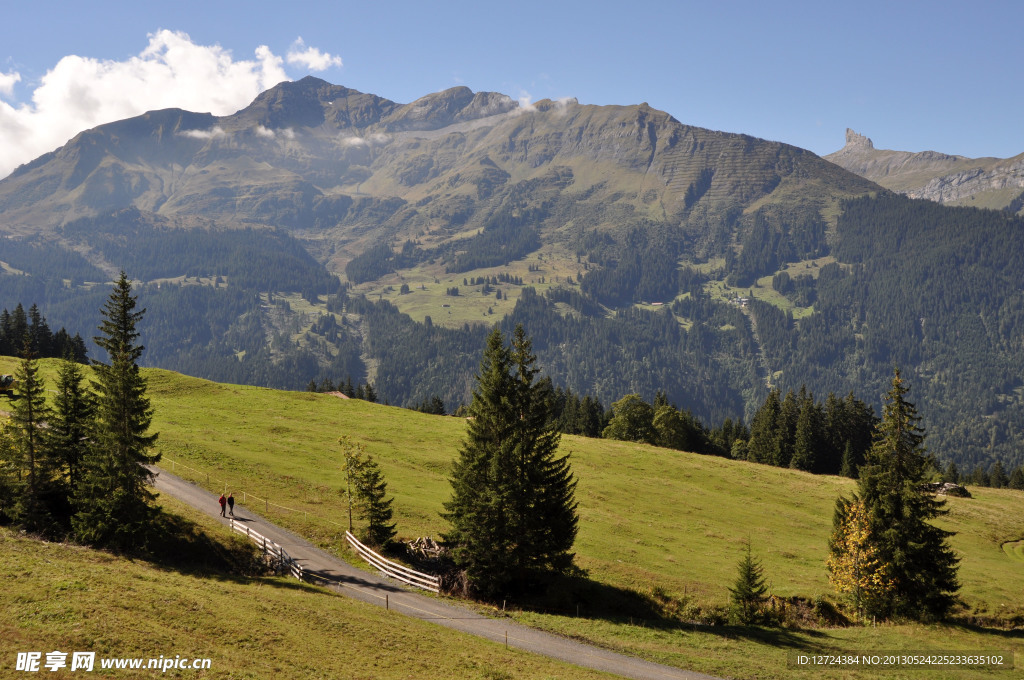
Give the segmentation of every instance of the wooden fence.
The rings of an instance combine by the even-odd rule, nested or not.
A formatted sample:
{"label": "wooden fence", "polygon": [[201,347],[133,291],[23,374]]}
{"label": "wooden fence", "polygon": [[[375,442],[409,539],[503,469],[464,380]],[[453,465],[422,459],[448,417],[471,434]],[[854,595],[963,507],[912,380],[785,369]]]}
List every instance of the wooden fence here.
{"label": "wooden fence", "polygon": [[246,536],[263,550],[264,554],[269,554],[282,570],[287,570],[300,581],[304,580],[304,568],[286,552],[281,545],[250,528],[246,524],[231,518],[229,522],[231,530]]}
{"label": "wooden fence", "polygon": [[386,559],[365,546],[348,531],[346,531],[346,538],[352,547],[361,557],[387,576],[404,583],[435,593],[440,593],[440,577],[434,576],[416,571],[402,565]]}

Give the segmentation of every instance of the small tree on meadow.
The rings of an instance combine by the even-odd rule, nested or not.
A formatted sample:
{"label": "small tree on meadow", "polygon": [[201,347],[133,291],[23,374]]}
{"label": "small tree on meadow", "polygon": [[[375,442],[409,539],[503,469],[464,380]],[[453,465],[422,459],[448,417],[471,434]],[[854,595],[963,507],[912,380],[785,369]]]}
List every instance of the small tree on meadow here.
{"label": "small tree on meadow", "polygon": [[767,585],[760,562],[753,557],[752,549],[749,539],[745,543],[744,554],[738,565],[738,572],[734,587],[730,588],[733,618],[743,625],[749,625],[756,622],[759,618],[761,609],[766,599]]}
{"label": "small tree on meadow", "polygon": [[361,466],[355,481],[358,515],[367,525],[363,535],[365,540],[374,546],[387,547],[396,536],[396,524],[391,522],[393,514],[393,499],[387,499],[387,485],[379,466],[372,456],[367,456]]}

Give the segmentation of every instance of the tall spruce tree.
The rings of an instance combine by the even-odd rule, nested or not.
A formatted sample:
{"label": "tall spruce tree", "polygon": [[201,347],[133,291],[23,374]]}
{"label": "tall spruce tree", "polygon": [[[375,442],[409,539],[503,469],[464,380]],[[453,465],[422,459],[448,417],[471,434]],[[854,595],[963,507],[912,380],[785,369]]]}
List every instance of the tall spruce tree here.
{"label": "tall spruce tree", "polygon": [[77,512],[72,521],[73,530],[81,541],[122,550],[144,548],[157,511],[151,503],[155,496],[147,487],[153,476],[146,466],[159,461],[159,454],[150,453],[158,434],[149,432],[153,411],[146,393],[146,384],[137,363],[145,347],[136,343],[140,336],[136,328],[146,310],[136,311],[136,299],[126,273],[122,273],[102,311],[101,336],[95,338],[96,344],[108,353],[110,364],[94,362],[97,380],[92,384],[97,396],[95,443],[85,461],[83,476],[76,496]]}
{"label": "tall spruce tree", "polygon": [[870,518],[870,531],[878,559],[885,566],[892,581],[892,587],[878,606],[879,613],[924,620],[941,619],[956,604],[958,559],[946,540],[953,534],[935,526],[930,521],[946,513],[944,503],[922,487],[930,465],[923,444],[925,434],[919,424],[920,418],[914,405],[905,399],[908,390],[897,368],[887,396],[882,419],[876,430],[875,440],[859,476],[859,495]]}
{"label": "tall spruce tree", "polygon": [[444,517],[452,527],[445,537],[457,564],[464,569],[474,592],[487,598],[513,594],[542,572],[564,572],[571,568],[574,555],[571,551],[577,531],[575,484],[567,456],[556,457],[560,437],[550,413],[552,391],[549,380],[537,380],[536,357],[521,325],[514,330],[511,348],[506,347],[500,330],[496,328],[488,337],[469,411],[468,432],[452,471],[453,498],[445,504]]}
{"label": "tall spruce tree", "polygon": [[84,376],[80,367],[68,353],[60,365],[52,411],[49,421],[49,435],[50,445],[61,468],[61,497],[68,504],[81,480],[82,468],[91,444],[95,413],[95,402],[93,396],[84,383]]}
{"label": "tall spruce tree", "polygon": [[47,443],[47,438],[42,426],[49,413],[46,405],[44,384],[40,376],[30,336],[25,333],[20,362],[15,374],[17,399],[11,417],[15,430],[21,470],[15,513],[18,522],[30,531],[49,532],[52,528],[53,520],[47,500],[52,490],[54,467]]}

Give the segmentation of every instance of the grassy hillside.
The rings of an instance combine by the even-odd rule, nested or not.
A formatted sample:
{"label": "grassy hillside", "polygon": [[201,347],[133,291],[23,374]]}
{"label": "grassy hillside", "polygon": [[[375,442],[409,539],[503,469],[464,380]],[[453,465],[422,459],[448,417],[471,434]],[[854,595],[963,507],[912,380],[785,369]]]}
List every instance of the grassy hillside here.
{"label": "grassy hillside", "polygon": [[[548,602],[570,614],[580,605],[580,618],[550,614],[521,614],[526,621],[672,664],[738,677],[800,677],[785,666],[785,649],[832,651],[1015,649],[1024,654],[1023,634],[971,626],[892,626],[809,631],[779,630],[752,633],[728,627],[682,629],[610,616],[599,599],[636,591],[696,612],[726,604],[744,539],[750,538],[774,593],[781,596],[831,596],[824,565],[834,499],[855,489],[852,481],[632,444],[566,436],[561,446],[572,453],[580,515],[577,563],[590,573],[592,594]],[[340,538],[345,514],[337,437],[349,434],[379,460],[390,487],[401,537],[436,536],[446,528],[438,513],[451,492],[446,476],[465,430],[463,421],[323,395],[217,384],[164,371],[147,371],[164,466],[218,491],[230,489],[240,501],[335,551],[344,552]],[[962,559],[960,576],[969,613],[988,618],[1020,612],[1024,573],[1017,542],[1024,538],[1023,493],[978,488],[973,499],[951,499],[943,526],[957,532],[951,543]],[[0,373],[13,371],[14,360],[0,358]],[[948,677],[974,677],[968,672]]]}
{"label": "grassy hillside", "polygon": [[[132,677],[243,678],[363,678],[456,677],[494,680],[517,678],[600,678],[611,677],[532,655],[387,611],[287,578],[248,578],[217,573],[202,576],[139,560],[130,560],[81,547],[35,541],[0,527],[0,542],[6,558],[0,563],[0,639],[4,639],[0,676],[11,677],[18,651],[95,651],[97,676],[101,657],[159,658],[163,657],[210,658],[210,670],[130,672]],[[184,516],[217,544],[230,541],[224,527],[171,499],[161,499],[166,510]],[[129,677],[125,670],[114,670],[110,676]]]}

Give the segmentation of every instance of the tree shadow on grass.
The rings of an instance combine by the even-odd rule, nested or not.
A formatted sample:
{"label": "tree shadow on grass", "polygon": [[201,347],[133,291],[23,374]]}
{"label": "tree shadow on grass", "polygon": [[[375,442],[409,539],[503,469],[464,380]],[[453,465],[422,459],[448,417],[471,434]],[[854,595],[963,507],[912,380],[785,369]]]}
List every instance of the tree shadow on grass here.
{"label": "tree shadow on grass", "polygon": [[965,632],[1002,638],[1020,640],[1024,639],[1024,628],[1005,628],[994,626],[988,626],[978,623],[956,619],[947,622],[946,625],[959,629]]}
{"label": "tree shadow on grass", "polygon": [[127,556],[145,560],[162,569],[177,571],[184,574],[209,578],[225,578],[242,582],[269,573],[261,551],[243,537],[230,535],[218,540],[199,524],[179,515],[159,510],[147,534],[144,547],[135,553]]}
{"label": "tree shadow on grass", "polygon": [[[687,607],[687,603],[676,600],[655,589],[649,594],[601,583],[578,574],[563,576],[546,576],[514,601],[514,606],[523,611],[604,621],[618,625],[631,625],[662,631],[682,630],[713,635],[727,639],[748,640],[775,647],[796,649],[806,651],[825,651],[832,636],[826,631],[815,629],[732,625],[725,623],[725,611],[720,609],[703,613]],[[695,615],[703,621],[692,621]]]}

